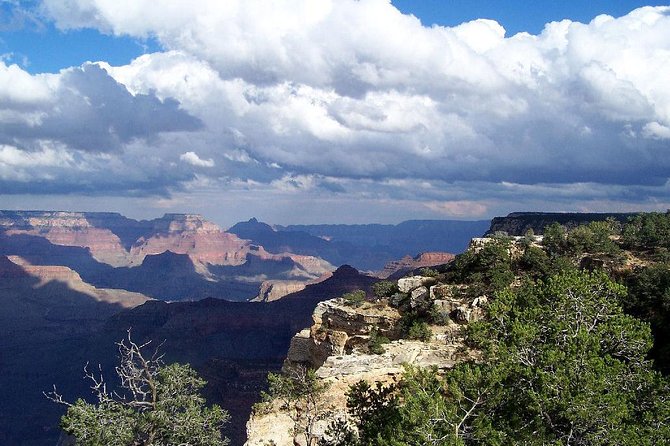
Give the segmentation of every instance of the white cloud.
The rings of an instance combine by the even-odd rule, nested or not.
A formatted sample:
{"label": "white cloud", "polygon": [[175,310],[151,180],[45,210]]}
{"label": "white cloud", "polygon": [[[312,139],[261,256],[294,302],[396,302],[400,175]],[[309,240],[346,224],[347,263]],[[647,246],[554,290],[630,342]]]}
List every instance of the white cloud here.
{"label": "white cloud", "polygon": [[643,135],[648,138],[657,139],[670,139],[670,127],[661,124],[657,122],[650,122],[643,127]]}
{"label": "white cloud", "polygon": [[11,104],[18,105],[28,105],[44,103],[52,100],[52,92],[48,81],[49,75],[32,76],[17,65],[13,64],[9,66],[5,64],[4,60],[0,60],[0,101],[1,107]]}
{"label": "white cloud", "polygon": [[[37,139],[64,143],[72,153],[107,152],[107,162],[134,186],[157,181],[160,193],[187,187],[240,184],[286,192],[337,193],[341,189],[386,199],[423,200],[433,212],[458,213],[459,206],[474,215],[482,211],[480,197],[497,193],[509,200],[521,195],[500,184],[526,185],[562,198],[559,189],[571,193],[573,185],[594,184],[623,197],[627,186],[637,186],[650,195],[649,186],[664,184],[669,175],[670,93],[664,73],[670,73],[670,7],[640,8],[621,18],[601,16],[586,24],[566,20],[548,24],[538,36],[521,33],[507,38],[501,25],[491,20],[477,20],[454,27],[423,27],[417,18],[401,14],[388,0],[201,1],[197,3],[138,0],[44,0],[42,9],[62,28],[94,27],[113,34],[156,38],[166,51],[141,56],[126,66],[92,65],[34,77],[15,66],[0,65],[0,102],[15,104],[0,110],[0,142],[33,151]],[[472,184],[451,197],[435,191],[453,184]],[[209,168],[196,179],[191,166]],[[12,82],[34,87],[11,89]]]}
{"label": "white cloud", "polygon": [[489,207],[485,204],[480,202],[466,201],[452,201],[436,202],[432,201],[424,204],[429,208],[439,214],[442,214],[447,217],[469,217],[467,218],[481,217],[486,215]]}
{"label": "white cloud", "polygon": [[194,152],[190,151],[180,155],[179,159],[184,162],[194,166],[201,167],[215,167],[215,162],[211,159],[202,159]]}

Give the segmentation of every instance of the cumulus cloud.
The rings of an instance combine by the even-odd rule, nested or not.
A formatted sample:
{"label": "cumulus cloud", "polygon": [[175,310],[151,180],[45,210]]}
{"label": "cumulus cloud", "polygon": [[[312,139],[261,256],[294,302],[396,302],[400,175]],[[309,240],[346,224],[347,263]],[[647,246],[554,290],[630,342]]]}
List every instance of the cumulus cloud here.
{"label": "cumulus cloud", "polygon": [[[479,215],[496,211],[495,200],[517,203],[526,186],[551,195],[557,207],[564,194],[579,189],[584,199],[594,187],[601,192],[600,201],[628,202],[626,190],[636,189],[638,197],[664,196],[670,170],[670,90],[662,73],[670,73],[670,7],[643,7],[619,18],[600,16],[585,24],[567,20],[548,24],[538,36],[522,33],[509,37],[496,21],[477,20],[454,27],[424,26],[415,17],[401,14],[388,0],[293,0],[285,2],[239,1],[166,2],[159,8],[150,0],[43,0],[42,13],[62,29],[91,27],[110,34],[156,39],[164,49],[117,67],[102,62],[47,75],[30,76],[15,66],[0,65],[0,99],[11,105],[0,111],[0,142],[27,150],[44,140],[59,142],[74,153],[108,153],[116,163],[136,162],[141,155],[151,159],[162,190],[201,187],[232,188],[234,184],[280,194],[316,194],[320,197],[349,193],[380,200],[413,200],[437,215]],[[18,90],[9,88],[10,78],[36,87]]]}
{"label": "cumulus cloud", "polygon": [[[180,109],[178,103],[173,99],[160,100],[151,94],[132,94],[97,65],[87,64],[79,68],[67,69],[56,75],[31,76],[14,65],[6,68],[5,86],[13,86],[17,84],[32,93],[13,94],[15,100],[3,103],[6,117],[25,115],[32,118],[21,121],[0,119],[0,141],[30,146],[34,141],[45,140],[58,141],[74,149],[96,152],[106,152],[122,150],[123,145],[136,138],[150,138],[161,132],[196,130],[199,126],[199,121]],[[3,68],[0,63],[0,74]]]}
{"label": "cumulus cloud", "polygon": [[199,167],[215,167],[215,162],[211,159],[202,159],[194,152],[190,151],[180,155],[180,160],[191,165]]}

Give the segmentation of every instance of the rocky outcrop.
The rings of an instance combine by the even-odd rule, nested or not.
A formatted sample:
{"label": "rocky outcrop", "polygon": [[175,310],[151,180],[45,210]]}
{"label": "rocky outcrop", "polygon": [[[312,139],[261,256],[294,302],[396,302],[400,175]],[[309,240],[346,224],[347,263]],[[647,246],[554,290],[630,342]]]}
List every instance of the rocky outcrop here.
{"label": "rocky outcrop", "polygon": [[328,357],[349,354],[357,347],[366,343],[373,328],[377,329],[380,335],[393,339],[398,337],[397,323],[400,318],[398,311],[386,305],[365,304],[358,308],[348,307],[342,299],[335,299],[319,303],[313,313],[313,325],[308,329],[302,330],[292,339],[285,364],[288,368],[303,365],[312,368],[319,368]]}
{"label": "rocky outcrop", "polygon": [[425,285],[432,285],[437,282],[435,278],[419,276],[404,277],[398,280],[397,283],[400,293],[409,293],[416,289]]}
{"label": "rocky outcrop", "polygon": [[279,299],[289,294],[304,290],[306,286],[306,283],[297,281],[270,280],[262,282],[258,296],[251,301],[257,302],[271,302]]}
{"label": "rocky outcrop", "polygon": [[454,254],[442,252],[425,252],[414,257],[406,256],[399,260],[397,260],[387,263],[382,270],[375,275],[383,280],[394,276],[401,275],[420,268],[431,267],[447,264],[453,260],[455,256]]}
{"label": "rocky outcrop", "polygon": [[430,296],[435,312],[441,315],[447,324],[451,323],[464,324],[478,320],[482,318],[484,314],[483,306],[488,303],[488,297],[483,295],[472,300],[462,295],[462,286],[455,285],[438,284],[430,288]]}
{"label": "rocky outcrop", "polygon": [[[481,317],[486,298],[482,297],[470,302],[462,296],[458,288],[452,285],[439,284],[431,277],[414,276],[399,280],[398,285],[407,300],[426,311],[432,309],[444,312],[443,324],[431,327],[433,335],[428,342],[400,339],[400,311],[384,301],[363,303],[359,306],[350,306],[341,298],[318,303],[313,315],[313,326],[300,331],[293,337],[284,366],[285,373],[291,373],[305,366],[316,369],[316,375],[329,386],[325,394],[320,397],[330,412],[328,419],[320,421],[311,429],[318,438],[324,434],[329,420],[345,416],[346,393],[350,386],[361,380],[388,382],[397,380],[403,372],[406,365],[447,369],[466,359],[478,359],[478,353],[467,349],[464,344],[462,325]],[[280,446],[293,446],[300,443],[300,438],[292,433],[293,423],[289,415],[277,406],[270,404],[269,410],[253,414],[247,425],[247,446],[263,446],[269,444]],[[372,336],[385,336],[391,341],[383,346],[383,354],[372,354],[369,345]]]}

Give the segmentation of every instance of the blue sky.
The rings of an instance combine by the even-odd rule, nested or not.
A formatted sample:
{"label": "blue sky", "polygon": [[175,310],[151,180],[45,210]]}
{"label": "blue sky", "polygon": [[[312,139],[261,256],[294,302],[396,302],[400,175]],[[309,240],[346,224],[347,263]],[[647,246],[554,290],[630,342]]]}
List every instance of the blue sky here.
{"label": "blue sky", "polygon": [[616,17],[624,15],[632,10],[641,6],[654,6],[668,4],[664,2],[619,0],[499,0],[393,0],[393,4],[403,12],[413,14],[420,18],[424,24],[429,25],[435,24],[451,26],[479,18],[486,18],[498,21],[506,30],[509,36],[518,32],[540,33],[546,23],[568,19],[575,21],[588,22],[598,15],[603,14],[608,14]]}
{"label": "blue sky", "polygon": [[[80,65],[85,62],[104,60],[113,65],[125,64],[143,54],[160,50],[160,44],[153,38],[133,38],[128,36],[103,33],[91,28],[58,30],[53,22],[37,13],[29,19],[21,16],[14,1],[0,1],[2,15],[0,41],[0,54],[11,54],[11,62],[21,65],[30,73],[55,72],[63,68]],[[510,1],[488,0],[392,0],[393,5],[404,13],[416,15],[424,25],[437,25],[452,26],[480,18],[488,18],[498,21],[506,30],[508,36],[519,32],[540,33],[546,23],[566,19],[583,22],[588,22],[601,13],[619,17],[638,7],[648,5],[664,5],[668,2],[617,0],[560,0],[520,0]],[[28,10],[39,7],[39,2],[23,1],[18,4]]]}
{"label": "blue sky", "polygon": [[255,216],[270,223],[395,222],[415,218],[480,219],[522,210],[595,211],[665,210],[670,207],[670,95],[670,8],[661,3],[626,1],[525,1],[293,0],[267,3],[261,0],[191,3],[144,0],[0,0],[0,208],[95,210],[115,210],[137,218],[149,218],[167,212],[200,212],[225,226]]}

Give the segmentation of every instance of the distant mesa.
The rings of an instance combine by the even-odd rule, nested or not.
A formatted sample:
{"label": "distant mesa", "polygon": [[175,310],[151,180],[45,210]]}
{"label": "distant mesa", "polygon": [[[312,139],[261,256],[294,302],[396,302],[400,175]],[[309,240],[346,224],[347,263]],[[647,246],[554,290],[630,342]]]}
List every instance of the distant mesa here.
{"label": "distant mesa", "polygon": [[7,243],[0,247],[0,253],[25,257],[34,265],[66,266],[75,271],[87,282],[97,287],[126,289],[163,300],[189,300],[210,297],[233,300],[274,300],[298,291],[334,270],[339,265],[350,265],[363,271],[378,271],[385,268],[384,277],[414,265],[427,266],[448,260],[413,259],[396,260],[417,252],[458,252],[466,247],[470,239],[484,232],[485,226],[480,222],[416,220],[394,225],[323,225],[282,227],[269,225],[254,218],[235,224],[227,232],[198,214],[182,214],[168,213],[158,219],[137,221],[112,212],[28,211],[0,211],[0,235]]}
{"label": "distant mesa", "polygon": [[589,223],[593,221],[603,221],[609,218],[613,218],[621,223],[625,223],[628,219],[637,213],[560,213],[538,212],[513,212],[504,217],[496,217],[492,219],[491,223],[486,235],[493,234],[497,232],[503,232],[511,236],[523,236],[530,228],[537,235],[543,234],[544,228],[549,225],[556,222],[570,229],[580,225]]}

